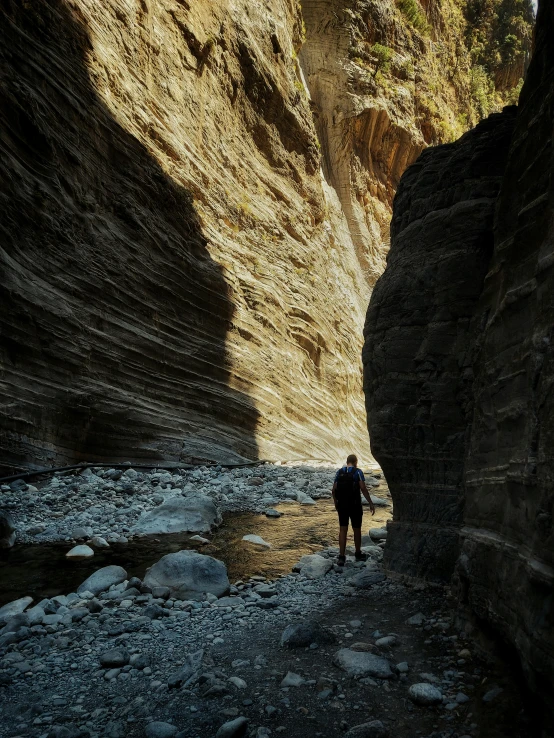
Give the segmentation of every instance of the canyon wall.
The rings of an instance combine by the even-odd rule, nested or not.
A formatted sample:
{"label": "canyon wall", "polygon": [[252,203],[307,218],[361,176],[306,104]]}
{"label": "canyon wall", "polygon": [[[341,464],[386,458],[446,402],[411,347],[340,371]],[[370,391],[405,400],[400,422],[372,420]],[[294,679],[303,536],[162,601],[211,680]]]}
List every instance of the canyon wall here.
{"label": "canyon wall", "polygon": [[84,459],[141,459],[340,458],[355,447],[362,458],[370,458],[361,387],[361,327],[369,291],[341,209],[326,197],[320,173],[320,156],[308,98],[302,84],[295,51],[301,44],[301,15],[294,0],[226,2],[50,0],[36,4],[9,0],[0,8],[0,148],[0,269],[1,273],[0,412],[0,458],[3,469]]}
{"label": "canyon wall", "polygon": [[[316,458],[337,460],[355,448],[362,459],[371,458],[364,419],[360,356],[363,318],[371,288],[384,268],[392,200],[402,172],[426,146],[455,138],[499,101],[490,94],[494,70],[484,73],[485,88],[474,86],[470,72],[475,49],[494,47],[497,0],[485,5],[489,25],[465,17],[457,0],[398,3],[394,0],[295,0],[192,2],[188,0],[49,0],[42,2],[5,1],[0,10],[0,147],[0,467],[5,470],[77,460]],[[525,56],[526,13],[515,9],[516,27],[523,29],[502,98],[511,95]],[[488,27],[486,45],[467,30]]]}
{"label": "canyon wall", "polygon": [[479,624],[486,624],[516,651],[529,685],[551,715],[554,674],[554,568],[552,407],[554,295],[554,5],[544,2],[539,5],[534,52],[509,143],[512,110],[491,118],[453,145],[426,151],[402,179],[394,210],[392,243],[387,269],[373,293],[367,317],[364,355],[367,408],[373,451],[385,470],[396,508],[385,558],[391,571],[453,582],[461,603]]}

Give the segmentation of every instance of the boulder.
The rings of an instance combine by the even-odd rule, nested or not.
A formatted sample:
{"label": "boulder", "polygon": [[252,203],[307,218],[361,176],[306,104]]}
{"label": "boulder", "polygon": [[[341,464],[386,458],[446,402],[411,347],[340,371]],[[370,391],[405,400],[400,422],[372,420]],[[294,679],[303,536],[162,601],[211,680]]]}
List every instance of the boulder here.
{"label": "boulder", "polygon": [[411,686],[408,693],[411,701],[420,706],[428,706],[437,705],[442,703],[442,694],[439,689],[432,685],[427,683],[418,683]]}
{"label": "boulder", "polygon": [[225,723],[219,728],[216,734],[216,738],[241,738],[246,735],[248,723],[248,718],[241,716],[233,720]]}
{"label": "boulder", "polygon": [[385,540],[387,537],[387,530],[385,526],[380,528],[369,529],[369,535],[374,541]]}
{"label": "boulder", "polygon": [[318,622],[309,622],[294,623],[289,625],[283,632],[281,638],[281,645],[290,649],[294,648],[307,647],[314,643],[323,644],[335,642],[335,638],[333,634],[322,627]]}
{"label": "boulder", "polygon": [[370,589],[373,585],[378,584],[386,580],[385,574],[374,570],[370,570],[368,571],[363,571],[349,578],[348,583],[350,585],[360,589]]}
{"label": "boulder", "polygon": [[145,729],[146,738],[172,738],[178,731],[178,727],[167,722],[155,721],[148,724]]}
{"label": "boulder", "polygon": [[130,656],[127,650],[123,648],[114,648],[100,654],[99,659],[103,668],[113,668],[122,667],[129,663],[130,659]]}
{"label": "boulder", "polygon": [[76,590],[79,595],[89,591],[93,595],[97,595],[109,589],[112,585],[116,585],[124,581],[127,577],[127,573],[122,567],[115,565],[109,565],[98,570],[85,580]]}
{"label": "boulder", "polygon": [[4,625],[13,617],[23,612],[29,605],[33,601],[33,597],[24,597],[6,604],[0,608],[0,625]]}
{"label": "boulder", "polygon": [[94,550],[87,545],[83,544],[84,545],[78,545],[74,547],[66,553],[66,558],[78,560],[89,558],[94,556]]}
{"label": "boulder", "polygon": [[201,599],[207,592],[219,597],[229,593],[230,585],[225,565],[220,561],[212,557],[200,554],[195,551],[183,550],[175,553],[168,554],[162,558],[148,570],[142,583],[151,588],[162,586],[169,587],[172,598],[184,600],[194,600]]}
{"label": "boulder", "polygon": [[364,677],[368,676],[383,679],[390,679],[393,675],[389,663],[387,660],[372,653],[355,651],[347,648],[343,648],[338,651],[334,658],[334,664],[346,672],[351,677]]}
{"label": "boulder", "polygon": [[16,537],[15,524],[13,519],[10,513],[6,511],[0,511],[0,549],[6,549],[10,548],[14,545]]}
{"label": "boulder", "polygon": [[196,495],[189,497],[176,496],[168,499],[157,507],[141,515],[138,521],[132,528],[132,533],[142,535],[188,532],[193,533],[207,533],[220,524],[222,519],[212,499],[204,495]]}
{"label": "boulder", "polygon": [[315,554],[313,555],[304,555],[297,564],[293,567],[293,571],[299,572],[304,576],[310,579],[318,579],[324,576],[331,570],[333,565],[331,560]]}
{"label": "boulder", "polygon": [[316,504],[315,500],[303,491],[298,491],[296,495],[296,498],[298,502],[302,505],[314,505]]}

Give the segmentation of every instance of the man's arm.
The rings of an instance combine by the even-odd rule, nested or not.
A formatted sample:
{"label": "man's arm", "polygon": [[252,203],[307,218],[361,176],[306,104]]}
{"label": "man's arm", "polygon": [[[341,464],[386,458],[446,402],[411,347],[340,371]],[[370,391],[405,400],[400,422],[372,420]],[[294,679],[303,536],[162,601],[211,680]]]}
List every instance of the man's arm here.
{"label": "man's arm", "polygon": [[372,501],[369,493],[366,486],[365,481],[360,480],[359,485],[360,483],[360,488],[365,498],[368,502],[371,512],[372,515],[376,514],[375,513],[375,507]]}
{"label": "man's arm", "polygon": [[337,504],[336,493],[336,489],[337,485],[336,481],[333,485],[332,490],[332,495],[335,506],[335,508]]}

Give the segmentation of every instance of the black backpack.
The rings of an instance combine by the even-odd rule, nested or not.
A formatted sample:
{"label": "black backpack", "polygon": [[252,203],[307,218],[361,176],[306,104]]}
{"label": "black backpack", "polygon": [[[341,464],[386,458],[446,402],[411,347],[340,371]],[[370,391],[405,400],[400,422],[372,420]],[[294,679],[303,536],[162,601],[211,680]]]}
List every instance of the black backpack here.
{"label": "black backpack", "polygon": [[345,501],[350,500],[355,501],[357,494],[359,497],[359,481],[356,467],[345,468],[341,468],[338,473],[335,493],[337,500]]}

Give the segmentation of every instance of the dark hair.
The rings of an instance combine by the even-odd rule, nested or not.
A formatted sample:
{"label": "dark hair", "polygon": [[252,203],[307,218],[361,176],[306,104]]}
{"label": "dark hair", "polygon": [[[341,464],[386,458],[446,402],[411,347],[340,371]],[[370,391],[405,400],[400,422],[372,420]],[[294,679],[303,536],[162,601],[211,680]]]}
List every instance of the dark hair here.
{"label": "dark hair", "polygon": [[350,454],[347,458],[347,464],[357,465],[357,460],[358,462],[356,455],[352,454]]}

